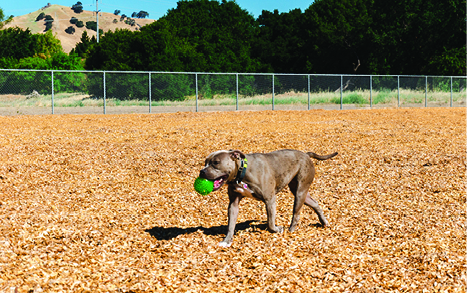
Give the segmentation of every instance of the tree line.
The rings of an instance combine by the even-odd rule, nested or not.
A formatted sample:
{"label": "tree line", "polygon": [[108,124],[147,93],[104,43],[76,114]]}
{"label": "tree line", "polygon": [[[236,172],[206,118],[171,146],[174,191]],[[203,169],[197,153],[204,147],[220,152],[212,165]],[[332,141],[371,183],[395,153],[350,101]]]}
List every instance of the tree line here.
{"label": "tree line", "polygon": [[[68,54],[38,45],[37,40],[43,37],[15,28],[0,30],[0,43],[9,45],[0,47],[0,68],[42,68],[54,64],[52,69],[114,70],[224,72],[254,72],[338,74],[385,74],[460,75],[466,75],[466,37],[465,0],[315,0],[306,10],[295,9],[285,13],[264,11],[256,19],[234,1],[191,0],[179,2],[160,19],[135,31],[123,29],[103,33],[98,43],[85,32],[74,49]],[[63,64],[55,62],[43,62],[50,58],[60,59]],[[39,57],[42,61],[33,61]]]}

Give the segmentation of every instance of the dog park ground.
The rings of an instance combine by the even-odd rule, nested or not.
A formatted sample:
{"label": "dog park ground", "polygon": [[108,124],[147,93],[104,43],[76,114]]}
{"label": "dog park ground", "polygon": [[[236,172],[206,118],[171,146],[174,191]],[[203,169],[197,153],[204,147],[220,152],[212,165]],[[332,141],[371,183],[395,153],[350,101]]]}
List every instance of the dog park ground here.
{"label": "dog park ground", "polygon": [[[260,111],[113,115],[53,115],[0,117],[0,292],[6,292],[254,292],[466,292],[466,202],[465,189],[466,155],[466,108],[425,108],[334,111]],[[193,183],[203,165],[205,156],[218,149],[238,149],[244,152],[266,152],[287,148],[326,154],[336,151],[340,154],[329,161],[315,162],[317,173],[310,192],[319,203],[330,222],[330,228],[321,228],[314,211],[304,206],[297,232],[271,235],[266,229],[266,212],[262,202],[246,199],[241,202],[236,234],[231,248],[217,247],[226,232],[228,199],[226,188],[206,196],[195,194]],[[287,227],[291,221],[293,197],[287,189],[278,194],[278,225]]]}

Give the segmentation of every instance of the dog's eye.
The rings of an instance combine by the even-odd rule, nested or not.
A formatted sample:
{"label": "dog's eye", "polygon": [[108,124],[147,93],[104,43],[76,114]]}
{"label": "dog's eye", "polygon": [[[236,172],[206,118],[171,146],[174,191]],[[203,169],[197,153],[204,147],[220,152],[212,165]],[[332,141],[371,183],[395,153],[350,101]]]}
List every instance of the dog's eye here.
{"label": "dog's eye", "polygon": [[212,164],[213,165],[215,166],[219,164],[219,161],[213,161]]}

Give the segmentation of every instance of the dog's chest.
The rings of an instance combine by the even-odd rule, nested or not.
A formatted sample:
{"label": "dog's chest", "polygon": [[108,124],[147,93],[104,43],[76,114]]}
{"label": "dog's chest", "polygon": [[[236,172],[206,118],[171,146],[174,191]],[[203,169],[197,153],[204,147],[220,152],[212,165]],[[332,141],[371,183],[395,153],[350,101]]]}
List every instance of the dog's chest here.
{"label": "dog's chest", "polygon": [[244,183],[245,182],[242,182],[235,184],[234,191],[241,194],[244,197],[253,198],[251,199],[261,200],[261,198],[256,194],[255,194],[253,190],[249,188],[248,184]]}

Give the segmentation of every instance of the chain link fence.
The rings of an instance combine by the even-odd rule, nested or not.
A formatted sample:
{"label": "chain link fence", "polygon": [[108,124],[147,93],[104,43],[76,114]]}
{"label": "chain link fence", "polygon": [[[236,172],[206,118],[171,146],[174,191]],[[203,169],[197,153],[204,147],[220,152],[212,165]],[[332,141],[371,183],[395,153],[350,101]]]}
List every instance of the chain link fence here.
{"label": "chain link fence", "polygon": [[286,74],[220,73],[152,72],[83,71],[43,70],[16,70],[0,69],[0,115],[35,114],[103,114],[152,113],[187,111],[281,110],[336,109],[347,109],[401,107],[465,107],[466,99],[467,78],[463,76],[403,76]]}

